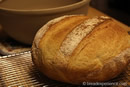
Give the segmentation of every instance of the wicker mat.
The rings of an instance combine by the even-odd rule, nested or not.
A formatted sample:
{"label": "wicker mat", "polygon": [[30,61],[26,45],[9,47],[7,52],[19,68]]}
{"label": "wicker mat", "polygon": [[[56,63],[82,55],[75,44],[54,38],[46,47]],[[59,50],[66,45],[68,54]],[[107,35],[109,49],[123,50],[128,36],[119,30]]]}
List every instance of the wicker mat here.
{"label": "wicker mat", "polygon": [[6,34],[3,30],[1,26],[0,27],[0,56],[7,55],[11,54],[18,53],[30,50],[31,49],[31,45],[29,45],[23,44],[13,39]]}

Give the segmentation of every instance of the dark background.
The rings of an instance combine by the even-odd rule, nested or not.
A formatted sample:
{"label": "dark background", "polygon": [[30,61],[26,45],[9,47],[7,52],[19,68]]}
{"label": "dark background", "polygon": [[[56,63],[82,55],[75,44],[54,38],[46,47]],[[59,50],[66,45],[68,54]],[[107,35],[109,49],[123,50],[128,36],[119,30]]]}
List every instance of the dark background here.
{"label": "dark background", "polygon": [[129,26],[130,26],[130,0],[91,0],[91,1],[90,5],[95,8],[112,17],[120,21]]}

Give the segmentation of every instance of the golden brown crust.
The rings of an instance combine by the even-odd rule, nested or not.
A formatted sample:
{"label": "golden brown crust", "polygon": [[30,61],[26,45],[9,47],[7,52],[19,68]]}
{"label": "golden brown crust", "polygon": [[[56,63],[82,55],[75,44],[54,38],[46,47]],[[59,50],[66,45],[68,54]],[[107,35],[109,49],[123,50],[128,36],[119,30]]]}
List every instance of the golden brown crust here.
{"label": "golden brown crust", "polygon": [[64,41],[63,41],[61,46],[60,47],[61,52],[65,55],[71,55],[74,50],[85,36],[89,34],[95,27],[107,20],[111,20],[109,19],[111,18],[102,16],[100,17],[95,17],[87,19],[84,21],[79,25],[74,28],[66,37]]}
{"label": "golden brown crust", "polygon": [[[61,51],[61,48],[62,44],[66,39],[67,35],[71,33],[76,27],[81,25],[85,20],[92,19],[82,15],[78,15],[76,16],[69,16],[62,19],[52,24],[50,25],[52,26],[47,27],[48,29],[47,31],[45,25],[43,29],[42,27],[40,30],[36,35],[33,43],[32,50],[32,59],[34,63],[39,69],[42,72],[47,76],[53,79],[64,82],[75,84],[79,84],[85,81],[88,82],[88,81],[93,82],[110,80],[118,75],[123,71],[130,61],[130,37],[124,29],[123,29],[115,23],[112,19],[110,20],[106,20],[103,22],[99,24],[90,32],[85,35],[82,40],[79,41],[72,53],[68,55],[64,55],[63,51]],[[44,31],[46,30],[46,32],[42,33],[40,33]],[[71,42],[75,43],[73,41],[69,41]],[[83,28],[86,29],[88,28]]]}

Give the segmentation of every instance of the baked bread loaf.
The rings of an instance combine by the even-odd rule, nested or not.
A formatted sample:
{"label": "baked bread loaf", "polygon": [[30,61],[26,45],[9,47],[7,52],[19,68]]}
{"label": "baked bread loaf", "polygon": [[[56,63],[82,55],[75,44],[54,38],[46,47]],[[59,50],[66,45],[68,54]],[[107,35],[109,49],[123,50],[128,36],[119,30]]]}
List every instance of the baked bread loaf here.
{"label": "baked bread loaf", "polygon": [[130,61],[130,37],[127,32],[114,22],[115,21],[110,18],[105,16],[94,17],[90,18],[84,15],[67,15],[69,16],[64,16],[51,20],[38,31],[34,39],[32,47],[32,59],[34,63],[40,71],[50,78],[60,81],[73,84],[80,84],[83,82],[97,82],[110,80],[120,74],[127,66]]}

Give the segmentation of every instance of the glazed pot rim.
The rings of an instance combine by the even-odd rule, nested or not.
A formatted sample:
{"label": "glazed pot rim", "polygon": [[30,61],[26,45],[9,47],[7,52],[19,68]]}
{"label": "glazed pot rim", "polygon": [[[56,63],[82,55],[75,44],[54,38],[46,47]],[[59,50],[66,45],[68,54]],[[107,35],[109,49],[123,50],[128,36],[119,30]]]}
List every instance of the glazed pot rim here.
{"label": "glazed pot rim", "polygon": [[90,0],[82,0],[80,1],[69,5],[52,8],[42,9],[25,10],[12,9],[0,7],[0,11],[8,12],[9,13],[22,14],[49,14],[63,12],[68,11],[79,8],[82,6],[86,5],[85,4],[90,2]]}

